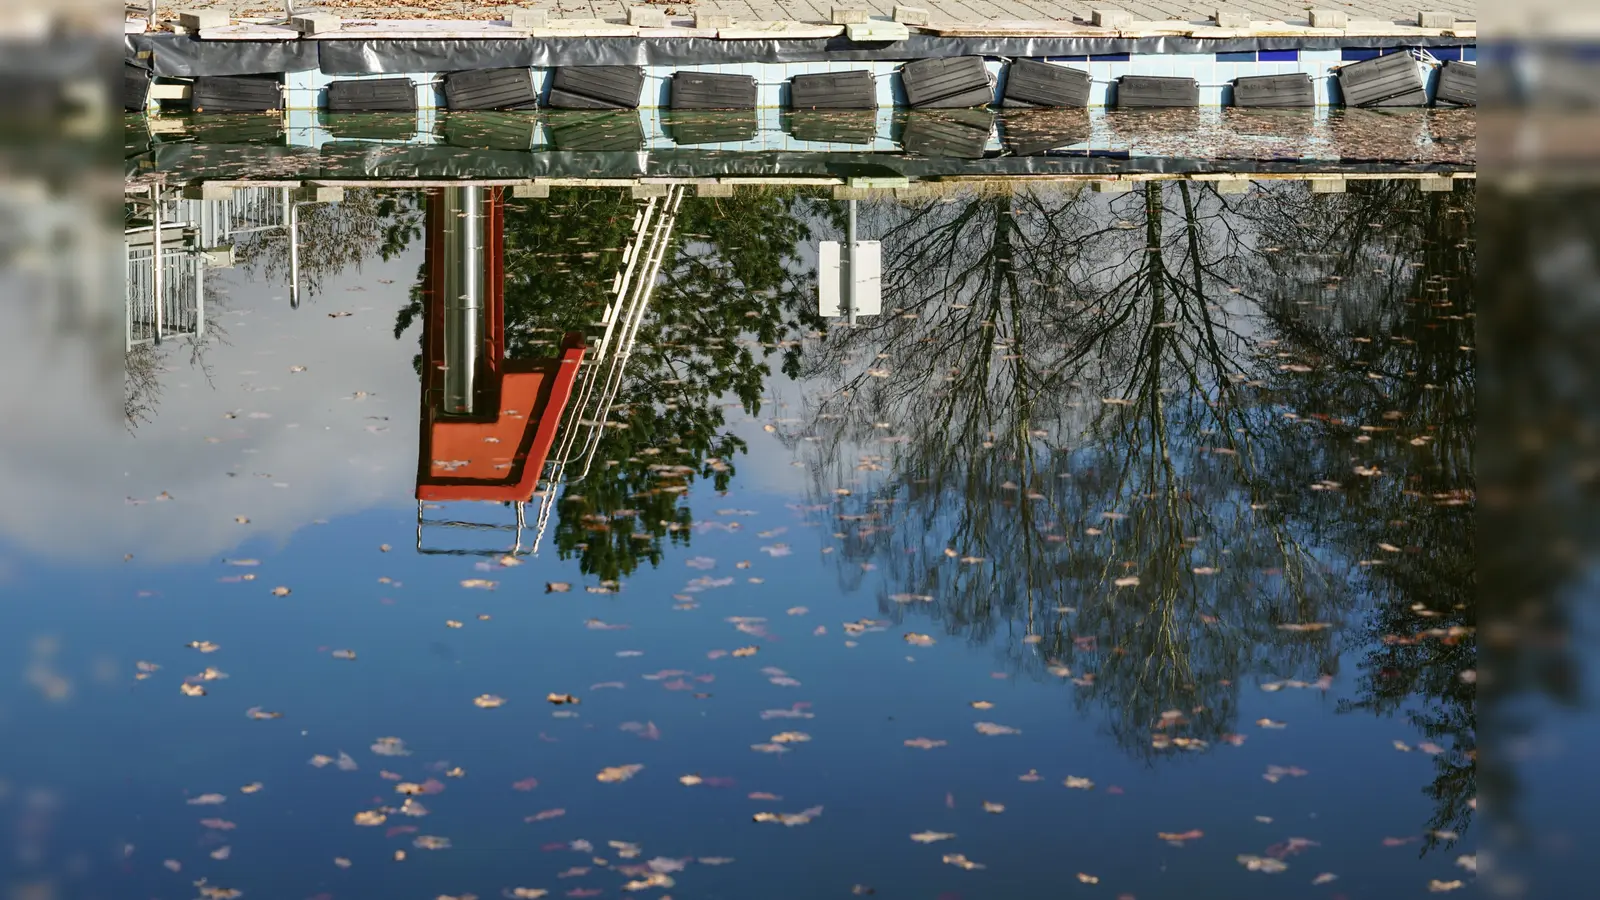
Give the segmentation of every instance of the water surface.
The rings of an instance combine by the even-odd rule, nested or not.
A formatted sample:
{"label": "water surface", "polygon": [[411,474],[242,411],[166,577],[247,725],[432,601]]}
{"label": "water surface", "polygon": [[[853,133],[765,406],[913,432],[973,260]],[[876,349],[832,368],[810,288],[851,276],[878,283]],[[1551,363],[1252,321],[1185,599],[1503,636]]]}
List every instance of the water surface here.
{"label": "water surface", "polygon": [[[290,309],[283,229],[239,230],[203,273],[201,333],[123,347],[128,376],[121,399],[68,380],[37,385],[21,412],[43,417],[78,408],[60,428],[7,442],[0,649],[25,675],[0,687],[0,764],[10,886],[48,885],[58,897],[618,897],[1407,897],[1468,887],[1475,864],[1474,192],[1378,178],[1326,195],[1299,181],[1259,182],[1243,193],[1212,183],[1146,181],[1119,195],[1052,185],[928,187],[856,202],[856,236],[881,245],[881,310],[820,315],[817,241],[845,239],[850,207],[820,187],[634,199],[626,190],[556,188],[545,198],[500,197],[503,291],[502,348],[483,317],[476,345],[505,372],[555,357],[570,332],[589,343],[571,403],[556,412],[551,467],[521,510],[498,502],[417,501],[418,484],[475,461],[419,451],[449,392],[428,334],[461,337],[425,267],[461,189],[357,191],[301,210],[300,308]],[[650,290],[607,312],[634,240],[662,258]],[[7,350],[22,361],[58,351],[7,326]]]}

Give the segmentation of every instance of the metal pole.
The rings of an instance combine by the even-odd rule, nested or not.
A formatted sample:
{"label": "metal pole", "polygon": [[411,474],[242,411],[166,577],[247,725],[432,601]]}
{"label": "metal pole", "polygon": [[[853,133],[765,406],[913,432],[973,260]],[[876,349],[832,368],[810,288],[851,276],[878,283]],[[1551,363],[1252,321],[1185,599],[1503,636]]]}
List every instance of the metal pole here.
{"label": "metal pole", "polygon": [[289,239],[289,257],[290,303],[291,309],[298,309],[300,305],[300,291],[298,231],[299,205],[291,201],[288,205],[287,210],[288,216],[287,227]]}
{"label": "metal pole", "polygon": [[854,273],[856,258],[857,230],[857,200],[852,199],[848,201],[847,249],[842,260],[843,282],[842,300],[845,304],[849,323],[852,327],[857,324],[857,307],[855,295],[855,282]]}
{"label": "metal pole", "polygon": [[147,0],[147,31],[155,31],[157,22],[157,0]]}
{"label": "metal pole", "polygon": [[472,414],[475,410],[476,397],[475,386],[481,352],[485,253],[483,233],[483,188],[475,186],[445,188],[439,200],[443,205],[443,308],[445,364],[445,410],[455,414]]}
{"label": "metal pole", "polygon": [[152,262],[152,286],[154,313],[154,342],[158,347],[161,343],[164,318],[163,313],[165,280],[162,256],[162,228],[161,201],[158,187],[151,187],[152,206]]}

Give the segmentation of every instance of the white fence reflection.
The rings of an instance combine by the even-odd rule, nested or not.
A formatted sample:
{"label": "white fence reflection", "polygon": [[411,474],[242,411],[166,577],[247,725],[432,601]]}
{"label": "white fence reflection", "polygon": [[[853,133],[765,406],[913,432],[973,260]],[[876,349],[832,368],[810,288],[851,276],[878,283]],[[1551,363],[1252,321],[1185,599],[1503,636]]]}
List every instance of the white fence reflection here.
{"label": "white fence reflection", "polygon": [[216,263],[227,265],[230,257],[221,257],[239,237],[250,233],[285,228],[289,220],[291,200],[289,187],[244,187],[231,190],[226,198],[212,199],[158,196],[153,205],[149,198],[134,198],[136,211],[125,229],[126,269],[126,348],[181,336],[202,337],[205,327],[205,268]]}

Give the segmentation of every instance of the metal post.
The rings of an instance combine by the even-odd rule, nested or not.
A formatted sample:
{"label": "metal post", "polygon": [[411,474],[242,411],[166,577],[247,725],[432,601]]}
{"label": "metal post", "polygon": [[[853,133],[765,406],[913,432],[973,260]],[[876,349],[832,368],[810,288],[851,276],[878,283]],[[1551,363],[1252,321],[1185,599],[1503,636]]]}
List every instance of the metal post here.
{"label": "metal post", "polygon": [[287,227],[289,242],[289,259],[290,303],[291,309],[298,309],[300,305],[300,287],[298,231],[299,205],[291,200],[287,205]]}
{"label": "metal post", "polygon": [[156,30],[157,22],[157,0],[147,0],[147,31],[152,31]]}
{"label": "metal post", "polygon": [[443,250],[444,284],[442,293],[445,333],[445,410],[457,414],[470,414],[475,411],[476,393],[475,388],[481,354],[485,256],[483,229],[484,205],[483,189],[477,185],[444,189],[439,200],[445,205]]}
{"label": "metal post", "polygon": [[154,342],[158,347],[161,343],[164,319],[164,291],[165,281],[162,254],[162,229],[161,200],[158,187],[151,186],[152,206],[152,251],[153,255],[152,280],[152,289],[154,304]]}
{"label": "metal post", "polygon": [[855,274],[857,231],[857,201],[851,198],[848,202],[847,246],[841,262],[843,289],[841,298],[845,306],[849,324],[853,326],[857,324],[857,312],[855,300]]}

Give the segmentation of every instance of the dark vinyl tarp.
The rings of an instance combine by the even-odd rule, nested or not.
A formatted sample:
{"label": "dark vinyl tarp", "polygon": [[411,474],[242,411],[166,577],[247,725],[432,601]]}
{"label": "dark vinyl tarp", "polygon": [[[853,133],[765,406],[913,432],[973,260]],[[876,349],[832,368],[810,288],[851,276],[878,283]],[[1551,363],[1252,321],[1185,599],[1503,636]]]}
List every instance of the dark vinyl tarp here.
{"label": "dark vinyl tarp", "polygon": [[1476,42],[1452,37],[1267,37],[1212,39],[1180,37],[1116,38],[960,38],[918,34],[902,41],[857,43],[842,36],[825,39],[724,40],[700,38],[578,38],[379,40],[205,41],[177,34],[126,35],[126,57],[164,77],[259,74],[317,69],[334,76],[456,71],[507,67],[625,65],[688,65],[896,60],[972,55],[1006,58],[1038,58],[1126,53],[1141,54],[1204,53],[1258,50],[1333,49],[1343,47],[1458,46]]}
{"label": "dark vinyl tarp", "polygon": [[150,70],[157,76],[176,77],[271,74],[317,69],[318,50],[316,41],[207,41],[184,35],[158,33],[125,36],[125,50],[128,61]]}

